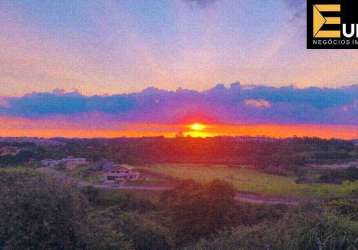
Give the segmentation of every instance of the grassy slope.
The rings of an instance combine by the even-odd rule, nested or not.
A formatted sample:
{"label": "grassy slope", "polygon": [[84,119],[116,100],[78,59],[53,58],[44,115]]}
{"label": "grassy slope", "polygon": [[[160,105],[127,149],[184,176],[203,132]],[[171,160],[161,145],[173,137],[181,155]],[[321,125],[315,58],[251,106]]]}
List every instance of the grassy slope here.
{"label": "grassy slope", "polygon": [[102,177],[102,173],[100,172],[94,172],[90,174],[88,174],[88,167],[86,166],[80,166],[82,167],[78,167],[72,170],[66,170],[68,169],[63,170],[66,174],[72,177],[82,179],[91,183],[96,184],[101,183]]}
{"label": "grassy slope", "polygon": [[207,182],[216,179],[220,179],[232,183],[238,191],[259,193],[271,195],[294,196],[311,198],[318,197],[339,197],[349,195],[352,191],[358,189],[358,182],[350,183],[348,182],[341,185],[319,184],[296,184],[293,177],[286,177],[267,174],[253,170],[242,168],[230,168],[226,166],[218,165],[204,165],[182,164],[161,164],[159,165],[154,165],[149,167],[150,171],[157,173],[163,174],[181,179],[193,179],[200,182]]}

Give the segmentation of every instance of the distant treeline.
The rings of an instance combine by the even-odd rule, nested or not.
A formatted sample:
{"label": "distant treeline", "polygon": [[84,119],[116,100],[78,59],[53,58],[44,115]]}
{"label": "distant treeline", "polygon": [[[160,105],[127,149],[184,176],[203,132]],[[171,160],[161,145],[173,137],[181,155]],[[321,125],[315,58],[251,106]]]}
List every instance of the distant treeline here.
{"label": "distant treeline", "polygon": [[310,163],[325,163],[349,160],[357,156],[357,149],[352,142],[339,140],[324,140],[316,138],[302,138],[280,139],[227,137],[217,137],[215,138],[151,138],[127,139],[65,140],[66,144],[67,154],[74,154],[91,158],[100,158],[105,157],[116,161],[128,163],[210,163],[241,164],[257,166],[268,165],[295,164]]}
{"label": "distant treeline", "polygon": [[283,167],[288,168],[297,165],[312,163],[324,164],[348,162],[358,158],[358,148],[352,141],[334,140],[325,140],[317,138],[300,138],[280,139],[229,137],[203,138],[168,138],[156,137],[154,138],[130,138],[108,139],[55,139],[65,144],[46,146],[24,144],[24,150],[17,156],[6,156],[0,157],[0,164],[15,163],[19,164],[27,160],[39,160],[49,158],[57,159],[68,156],[83,157],[94,161],[102,159],[106,159],[121,163],[138,164],[169,163],[212,163],[234,165],[244,165],[259,168],[266,168],[276,170]]}

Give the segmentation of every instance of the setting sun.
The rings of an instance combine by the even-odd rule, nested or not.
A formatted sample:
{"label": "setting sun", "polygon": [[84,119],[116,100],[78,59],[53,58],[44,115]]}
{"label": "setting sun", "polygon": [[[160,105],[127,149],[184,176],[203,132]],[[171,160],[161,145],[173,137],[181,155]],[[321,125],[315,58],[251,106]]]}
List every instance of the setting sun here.
{"label": "setting sun", "polygon": [[184,136],[197,137],[205,138],[208,137],[212,136],[207,130],[208,126],[204,124],[196,122],[197,123],[195,123],[188,125],[188,129],[190,130],[184,132]]}
{"label": "setting sun", "polygon": [[205,129],[207,127],[203,124],[199,123],[194,123],[190,125],[190,129],[196,131],[201,131]]}

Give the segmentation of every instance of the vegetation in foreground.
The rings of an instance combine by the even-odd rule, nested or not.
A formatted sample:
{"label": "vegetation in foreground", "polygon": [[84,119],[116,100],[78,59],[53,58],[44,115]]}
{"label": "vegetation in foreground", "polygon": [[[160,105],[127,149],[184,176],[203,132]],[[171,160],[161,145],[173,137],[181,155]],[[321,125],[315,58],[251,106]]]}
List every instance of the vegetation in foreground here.
{"label": "vegetation in foreground", "polygon": [[237,203],[234,199],[234,188],[228,183],[216,180],[202,184],[191,181],[182,182],[176,189],[156,195],[129,193],[114,191],[104,191],[88,188],[80,190],[67,184],[61,183],[32,171],[19,168],[15,169],[0,170],[0,188],[2,196],[0,203],[0,249],[147,249],[294,249],[312,250],[325,249],[358,249],[358,205],[355,199],[333,199],[313,204],[305,204],[294,207],[279,205],[272,206]]}

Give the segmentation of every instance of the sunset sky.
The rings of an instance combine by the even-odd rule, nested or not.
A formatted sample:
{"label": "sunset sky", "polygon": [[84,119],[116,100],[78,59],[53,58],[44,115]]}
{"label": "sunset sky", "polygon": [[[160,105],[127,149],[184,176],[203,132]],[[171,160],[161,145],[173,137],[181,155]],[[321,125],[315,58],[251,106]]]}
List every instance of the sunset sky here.
{"label": "sunset sky", "polygon": [[[0,136],[15,135],[48,136],[111,136],[164,135],[173,136],[188,130],[187,125],[196,122],[211,124],[211,134],[242,135],[317,135],[324,137],[358,138],[358,84],[358,54],[356,50],[306,50],[306,0],[134,0],[83,1],[79,0],[29,0],[23,1],[1,0],[0,8]],[[255,128],[232,128],[240,124],[259,125]]]}

